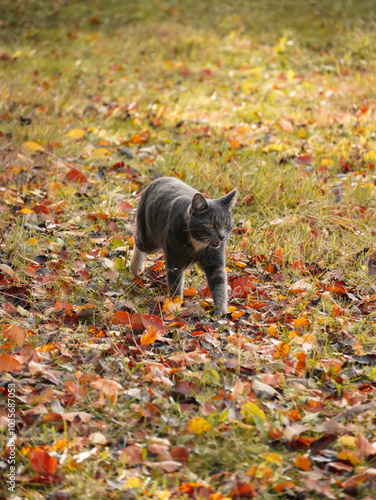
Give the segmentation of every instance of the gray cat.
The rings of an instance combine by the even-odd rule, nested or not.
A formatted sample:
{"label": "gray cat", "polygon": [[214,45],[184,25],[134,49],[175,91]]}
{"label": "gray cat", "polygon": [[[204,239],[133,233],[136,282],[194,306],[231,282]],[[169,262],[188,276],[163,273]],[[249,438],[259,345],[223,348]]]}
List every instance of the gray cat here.
{"label": "gray cat", "polygon": [[137,211],[136,222],[136,228],[134,236],[135,243],[130,266],[132,273],[136,276],[143,270],[146,254],[155,252],[159,249],[163,249],[165,255],[169,293],[173,296],[183,295],[184,271],[192,264],[196,262],[205,272],[214,302],[216,315],[222,315],[227,313],[227,274],[225,268],[225,245],[234,224],[231,210],[236,200],[236,189],[221,198],[213,200],[204,199],[204,196],[177,178],[163,177],[153,181],[142,194]]}

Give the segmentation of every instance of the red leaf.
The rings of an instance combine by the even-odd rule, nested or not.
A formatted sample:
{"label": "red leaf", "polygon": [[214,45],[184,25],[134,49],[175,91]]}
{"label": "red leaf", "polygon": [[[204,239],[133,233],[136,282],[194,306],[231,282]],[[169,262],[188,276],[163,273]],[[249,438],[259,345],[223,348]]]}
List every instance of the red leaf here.
{"label": "red leaf", "polygon": [[129,314],[128,312],[122,311],[118,311],[113,315],[112,320],[113,323],[119,325],[128,326],[128,325],[133,329],[144,329],[144,325],[140,314]]}
{"label": "red leaf", "polygon": [[141,317],[143,325],[146,329],[150,326],[154,328],[158,331],[168,332],[168,329],[163,322],[163,321],[160,317],[153,315],[142,315]]}
{"label": "red leaf", "polygon": [[42,476],[47,476],[55,473],[57,465],[57,460],[46,452],[40,449],[36,449],[31,451],[30,456],[30,464],[36,473]]}
{"label": "red leaf", "polygon": [[242,483],[240,482],[236,484],[231,493],[231,496],[237,498],[253,498],[256,494],[256,489],[254,485],[250,483]]}
{"label": "red leaf", "polygon": [[188,462],[189,458],[189,453],[188,449],[182,446],[177,446],[171,449],[171,455],[173,459],[177,461],[185,464]]}
{"label": "red leaf", "polygon": [[82,184],[87,182],[87,178],[85,174],[84,174],[80,171],[74,168],[72,168],[66,175],[66,179],[72,182],[76,182],[77,183]]}

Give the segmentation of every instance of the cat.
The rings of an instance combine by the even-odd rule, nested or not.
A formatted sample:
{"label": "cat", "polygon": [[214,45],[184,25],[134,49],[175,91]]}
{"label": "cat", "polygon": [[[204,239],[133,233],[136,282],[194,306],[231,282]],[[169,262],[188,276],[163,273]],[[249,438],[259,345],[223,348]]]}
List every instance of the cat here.
{"label": "cat", "polygon": [[163,248],[167,272],[167,284],[171,296],[183,296],[184,271],[195,262],[205,272],[214,303],[214,314],[220,316],[227,313],[227,275],[225,267],[225,250],[226,242],[234,225],[232,210],[236,200],[237,189],[222,197],[214,200],[207,199],[200,193],[177,178],[169,177],[161,177],[151,182],[141,196],[136,216],[136,226],[134,234],[134,247],[130,267],[132,273],[136,276],[143,270],[146,255]]}

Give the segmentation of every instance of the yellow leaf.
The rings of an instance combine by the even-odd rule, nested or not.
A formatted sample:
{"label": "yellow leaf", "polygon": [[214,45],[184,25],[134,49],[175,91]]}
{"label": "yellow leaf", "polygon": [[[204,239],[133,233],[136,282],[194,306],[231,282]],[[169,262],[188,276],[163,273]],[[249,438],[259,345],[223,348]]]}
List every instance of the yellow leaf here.
{"label": "yellow leaf", "polygon": [[167,314],[171,314],[176,312],[180,310],[183,302],[182,298],[179,296],[175,297],[173,297],[167,298],[163,305],[162,311]]}
{"label": "yellow leaf", "polygon": [[265,421],[266,417],[264,411],[261,409],[255,404],[249,401],[248,400],[241,408],[241,414],[248,420],[249,420],[253,421],[255,416],[259,417],[262,421]]}
{"label": "yellow leaf", "polygon": [[143,486],[141,480],[137,477],[129,477],[124,485],[124,488],[135,488]]}
{"label": "yellow leaf", "polygon": [[100,148],[95,149],[92,154],[92,157],[102,159],[106,157],[111,156],[111,152],[108,149],[100,147]]}
{"label": "yellow leaf", "polygon": [[27,241],[27,243],[31,244],[29,245],[33,245],[37,244],[38,240],[34,237],[30,238]]}
{"label": "yellow leaf", "polygon": [[366,154],[363,159],[365,160],[363,161],[369,162],[376,161],[376,151],[372,150],[367,153]]}
{"label": "yellow leaf", "polygon": [[188,421],[187,425],[187,429],[190,433],[197,434],[201,434],[210,430],[211,428],[211,424],[201,417],[193,417]]}
{"label": "yellow leaf", "polygon": [[236,311],[236,307],[234,306],[229,306],[227,311],[228,313],[232,313],[232,312]]}
{"label": "yellow leaf", "polygon": [[84,130],[76,128],[72,128],[72,129],[68,131],[65,135],[66,138],[74,139],[78,139],[83,138],[86,132]]}
{"label": "yellow leaf", "polygon": [[343,451],[339,452],[337,456],[338,460],[347,461],[351,463],[354,467],[355,466],[362,462],[361,461],[359,457],[353,452],[349,450],[341,450]]}
{"label": "yellow leaf", "polygon": [[338,438],[338,442],[343,446],[351,448],[356,448],[356,438],[353,436],[349,435],[345,435],[343,436],[339,436]]}
{"label": "yellow leaf", "polygon": [[19,213],[28,214],[33,213],[33,210],[32,210],[28,208],[24,208],[20,210]]}
{"label": "yellow leaf", "polygon": [[265,461],[266,460],[270,462],[278,465],[282,465],[282,460],[281,456],[276,453],[270,453],[265,457]]}
{"label": "yellow leaf", "polygon": [[140,340],[141,344],[144,345],[149,345],[155,342],[155,341],[157,337],[157,330],[153,327],[149,325],[148,328],[149,329],[145,331]]}
{"label": "yellow leaf", "polygon": [[27,141],[22,144],[22,147],[30,151],[44,151],[44,148],[39,144],[33,141]]}
{"label": "yellow leaf", "polygon": [[273,152],[280,152],[286,150],[286,145],[282,144],[277,144],[275,143],[273,144],[268,145],[270,146],[266,146],[266,151]]}
{"label": "yellow leaf", "polygon": [[321,166],[330,166],[334,165],[334,161],[330,159],[324,158],[323,158],[320,163]]}

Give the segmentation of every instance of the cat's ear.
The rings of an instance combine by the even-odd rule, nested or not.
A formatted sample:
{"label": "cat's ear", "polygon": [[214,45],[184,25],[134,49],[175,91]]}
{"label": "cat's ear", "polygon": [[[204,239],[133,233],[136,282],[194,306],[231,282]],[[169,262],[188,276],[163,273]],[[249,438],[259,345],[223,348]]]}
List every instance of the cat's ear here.
{"label": "cat's ear", "polygon": [[220,203],[230,209],[235,205],[237,194],[237,189],[235,189],[226,195],[220,198],[219,199]]}
{"label": "cat's ear", "polygon": [[192,211],[201,212],[207,209],[208,208],[208,204],[206,200],[202,194],[198,193],[196,193],[193,198],[191,204],[191,209]]}

